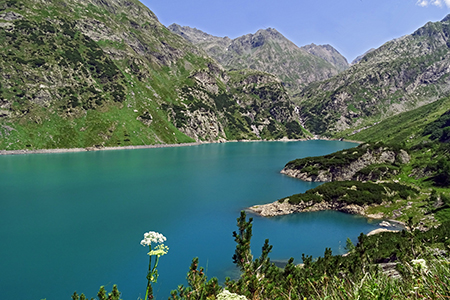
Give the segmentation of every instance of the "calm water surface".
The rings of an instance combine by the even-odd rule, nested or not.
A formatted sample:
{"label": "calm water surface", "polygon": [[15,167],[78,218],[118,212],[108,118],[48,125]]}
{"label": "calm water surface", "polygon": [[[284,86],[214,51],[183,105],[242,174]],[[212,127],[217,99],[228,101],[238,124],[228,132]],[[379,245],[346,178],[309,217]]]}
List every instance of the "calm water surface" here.
{"label": "calm water surface", "polygon": [[[148,266],[148,250],[139,244],[144,232],[152,230],[163,233],[168,238],[169,253],[160,260],[159,281],[155,288],[157,299],[168,299],[171,290],[184,283],[192,258],[199,257],[201,266],[206,269],[208,277],[217,277],[221,280],[236,273],[231,260],[235,246],[232,236],[240,210],[252,205],[267,203],[315,187],[317,183],[307,183],[279,174],[284,164],[295,158],[321,155],[356,146],[352,143],[332,141],[307,141],[303,142],[265,142],[216,144],[186,147],[54,154],[36,154],[0,157],[0,258],[0,289],[3,299],[43,299],[52,300],[69,299],[74,291],[94,297],[102,284],[110,292],[113,284],[117,284],[124,300],[134,299],[145,296],[146,274]],[[271,260],[286,260],[293,256],[301,264],[301,253],[316,256],[323,255],[325,247],[331,247],[334,253],[342,253],[347,236],[355,241],[360,232],[368,232],[378,227],[378,222],[370,223],[365,218],[334,212],[318,212],[271,218],[254,217],[252,250],[257,256],[266,237],[273,246]]]}

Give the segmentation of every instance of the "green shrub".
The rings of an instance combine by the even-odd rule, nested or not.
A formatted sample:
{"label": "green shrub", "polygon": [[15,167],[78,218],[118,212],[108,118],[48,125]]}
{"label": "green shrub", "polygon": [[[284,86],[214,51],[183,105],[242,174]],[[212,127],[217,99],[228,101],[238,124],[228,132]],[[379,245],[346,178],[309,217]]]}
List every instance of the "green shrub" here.
{"label": "green shrub", "polygon": [[[334,182],[328,182],[307,191],[305,193],[297,194],[278,200],[281,202],[288,198],[289,198],[289,203],[294,204],[300,203],[301,201],[308,202],[310,201],[317,202],[325,201],[330,202],[335,202],[335,201],[359,205],[381,204],[383,200],[391,200],[398,196],[405,199],[409,196],[413,196],[418,194],[417,190],[408,186],[396,183],[378,183],[351,181],[338,181]],[[388,195],[387,191],[391,192]]]}

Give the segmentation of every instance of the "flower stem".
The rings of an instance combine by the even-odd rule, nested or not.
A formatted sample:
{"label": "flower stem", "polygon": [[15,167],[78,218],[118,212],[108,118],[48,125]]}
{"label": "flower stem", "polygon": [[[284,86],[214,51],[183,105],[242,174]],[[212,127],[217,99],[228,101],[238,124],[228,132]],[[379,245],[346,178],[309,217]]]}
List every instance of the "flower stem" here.
{"label": "flower stem", "polygon": [[[148,282],[147,285],[146,291],[146,295],[144,300],[152,299],[153,297],[153,293],[151,284],[152,270],[151,266],[152,258],[153,257],[149,256],[149,267],[147,277]],[[149,246],[150,252],[151,250],[151,243]]]}

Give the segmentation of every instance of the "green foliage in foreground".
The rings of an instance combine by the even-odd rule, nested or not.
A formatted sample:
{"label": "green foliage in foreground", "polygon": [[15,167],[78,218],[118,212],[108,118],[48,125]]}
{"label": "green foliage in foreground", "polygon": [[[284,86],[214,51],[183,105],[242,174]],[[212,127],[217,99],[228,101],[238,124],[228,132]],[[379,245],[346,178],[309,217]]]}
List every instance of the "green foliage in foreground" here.
{"label": "green foliage in foreground", "polygon": [[337,182],[329,182],[309,190],[304,193],[296,194],[279,200],[281,203],[287,200],[292,204],[299,204],[301,201],[306,202],[312,201],[318,203],[323,201],[330,202],[342,202],[348,204],[365,205],[376,204],[380,204],[384,201],[393,201],[397,199],[405,199],[417,195],[419,191],[412,187],[397,183],[380,183],[349,181],[345,181]]}
{"label": "green foliage in foreground", "polygon": [[[444,299],[450,297],[450,269],[447,251],[450,247],[450,221],[426,232],[415,231],[387,232],[372,236],[360,235],[356,246],[350,247],[350,252],[345,256],[333,255],[331,249],[325,249],[324,256],[313,260],[312,256],[302,255],[303,265],[296,265],[292,257],[281,270],[271,262],[269,257],[272,247],[266,239],[259,258],[255,258],[250,249],[252,233],[252,217],[248,221],[244,211],[237,220],[238,230],[232,234],[237,244],[232,260],[241,271],[240,277],[236,279],[227,278],[224,287],[220,286],[216,278],[208,280],[203,269],[198,267],[198,258],[194,258],[187,275],[188,287],[179,286],[177,290],[172,291],[170,299],[217,299],[224,288],[233,293],[244,296],[248,299],[293,299]],[[398,277],[388,277],[381,269],[382,263],[394,263]],[[99,300],[118,299],[119,294],[115,287],[108,297],[102,286],[98,294]],[[82,300],[74,293],[73,300]]]}
{"label": "green foliage in foreground", "polygon": [[[225,288],[234,293],[246,296],[247,299],[405,299],[418,299],[422,296],[433,296],[437,299],[444,299],[449,296],[450,270],[444,249],[450,248],[450,222],[427,232],[407,232],[393,233],[389,232],[371,236],[360,235],[358,242],[346,256],[332,255],[331,249],[326,249],[324,256],[313,260],[311,256],[303,255],[303,265],[295,265],[292,257],[282,270],[270,262],[269,254],[272,248],[267,239],[262,248],[261,256],[255,259],[250,250],[252,231],[252,219],[247,220],[244,211],[238,220],[238,231],[233,233],[237,245],[233,260],[236,265],[242,271],[239,279],[232,280],[228,278],[225,283]],[[205,286],[191,285],[192,293],[176,299],[215,299],[219,289],[210,290],[207,294]],[[380,271],[380,263],[397,263],[397,270],[401,276],[399,279],[390,278]],[[428,263],[426,269],[415,266],[412,262],[418,258],[425,258]],[[188,281],[194,271],[192,267],[188,274]],[[172,295],[178,295],[175,290]]]}
{"label": "green foliage in foreground", "polygon": [[[116,285],[114,285],[111,293],[107,293],[107,292],[104,287],[105,286],[101,286],[98,293],[97,294],[98,300],[121,300],[120,297],[120,293]],[[86,296],[82,293],[83,294],[79,295],[75,291],[72,296],[72,300],[87,300]],[[91,298],[91,300],[94,300],[94,298]]]}

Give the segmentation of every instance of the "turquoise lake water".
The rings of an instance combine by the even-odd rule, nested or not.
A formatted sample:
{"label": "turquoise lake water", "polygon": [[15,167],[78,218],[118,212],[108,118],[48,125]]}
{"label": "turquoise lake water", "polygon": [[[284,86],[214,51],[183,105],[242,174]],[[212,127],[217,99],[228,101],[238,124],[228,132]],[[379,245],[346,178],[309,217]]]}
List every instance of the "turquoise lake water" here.
{"label": "turquoise lake water", "polygon": [[[321,155],[356,146],[354,143],[318,140],[299,142],[265,142],[213,144],[185,147],[51,154],[35,154],[0,157],[0,258],[0,289],[2,299],[44,299],[51,300],[70,299],[73,292],[84,293],[89,298],[94,297],[102,284],[110,292],[113,284],[117,284],[124,300],[134,300],[145,295],[148,250],[139,244],[145,232],[152,230],[162,233],[167,237],[166,245],[170,247],[169,253],[161,258],[159,266],[159,279],[154,290],[157,299],[167,299],[178,284],[183,284],[192,259],[197,256],[208,277],[218,277],[221,282],[227,276],[235,276],[236,272],[231,260],[235,247],[232,232],[236,230],[236,221],[241,210],[256,204],[264,204],[315,187],[318,183],[307,183],[278,173],[288,161],[296,158]],[[355,242],[360,232],[366,233],[378,227],[378,222],[369,222],[366,218],[335,212],[317,212],[270,218],[264,218],[254,215],[252,250],[257,257],[266,237],[274,247],[270,259],[284,261],[293,256],[299,264],[303,253],[317,257],[323,255],[325,248],[330,246],[335,254],[342,253],[348,236]]]}

